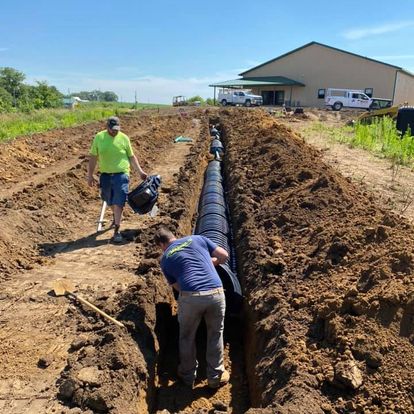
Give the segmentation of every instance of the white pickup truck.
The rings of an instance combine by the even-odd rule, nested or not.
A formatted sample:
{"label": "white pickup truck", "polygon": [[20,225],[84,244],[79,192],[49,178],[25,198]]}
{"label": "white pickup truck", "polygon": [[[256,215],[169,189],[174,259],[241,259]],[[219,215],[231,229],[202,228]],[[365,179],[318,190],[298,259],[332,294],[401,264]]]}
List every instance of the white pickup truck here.
{"label": "white pickup truck", "polygon": [[260,106],[263,104],[263,100],[262,96],[258,95],[254,95],[246,91],[242,91],[231,91],[219,92],[218,97],[219,102],[222,106],[233,105],[243,105],[247,107],[254,106]]}
{"label": "white pickup truck", "polygon": [[334,111],[338,111],[345,107],[367,109],[369,109],[373,101],[374,100],[367,95],[362,90],[342,89],[328,88],[326,92],[325,99],[325,104],[327,107],[331,107]]}

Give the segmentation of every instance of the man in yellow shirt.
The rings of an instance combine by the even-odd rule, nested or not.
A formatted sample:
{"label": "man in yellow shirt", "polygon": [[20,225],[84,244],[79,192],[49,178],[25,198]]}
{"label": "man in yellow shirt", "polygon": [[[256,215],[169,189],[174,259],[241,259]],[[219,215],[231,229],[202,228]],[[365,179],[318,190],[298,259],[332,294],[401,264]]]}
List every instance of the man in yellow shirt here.
{"label": "man in yellow shirt", "polygon": [[133,152],[130,141],[128,136],[120,131],[120,119],[114,116],[107,119],[107,129],[100,132],[94,137],[90,151],[88,170],[88,183],[90,187],[98,184],[93,175],[97,162],[99,165],[100,177],[99,184],[101,191],[102,200],[106,202],[112,209],[114,218],[114,232],[113,241],[120,244],[123,240],[120,230],[123,209],[127,198],[129,181],[130,165],[138,172],[142,180],[146,179],[147,175],[142,169],[136,157]]}

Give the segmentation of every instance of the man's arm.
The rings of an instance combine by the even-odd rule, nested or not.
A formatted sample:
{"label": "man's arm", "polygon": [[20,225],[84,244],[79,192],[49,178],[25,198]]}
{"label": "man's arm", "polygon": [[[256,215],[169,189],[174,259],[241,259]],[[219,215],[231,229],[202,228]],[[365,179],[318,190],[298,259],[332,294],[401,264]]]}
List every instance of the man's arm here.
{"label": "man's arm", "polygon": [[97,161],[97,156],[91,155],[89,155],[88,172],[88,178],[87,178],[89,187],[90,186],[94,186],[97,183],[94,177],[93,176],[94,171],[96,167]]}
{"label": "man's arm", "polygon": [[146,179],[148,175],[143,171],[135,155],[132,155],[129,159],[130,165],[132,165],[134,169],[138,172],[142,180],[144,180]]}
{"label": "man's arm", "polygon": [[178,293],[180,290],[179,286],[178,282],[171,284],[171,285]]}
{"label": "man's arm", "polygon": [[220,264],[224,264],[228,258],[229,256],[228,252],[224,249],[218,246],[217,246],[215,250],[211,253],[212,258],[212,262],[214,266],[216,266]]}

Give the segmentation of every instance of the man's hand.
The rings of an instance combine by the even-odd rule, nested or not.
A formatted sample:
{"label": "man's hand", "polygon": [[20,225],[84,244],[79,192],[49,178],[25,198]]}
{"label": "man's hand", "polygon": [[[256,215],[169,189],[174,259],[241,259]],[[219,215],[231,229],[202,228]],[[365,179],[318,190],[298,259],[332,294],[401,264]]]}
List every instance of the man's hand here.
{"label": "man's hand", "polygon": [[95,178],[94,176],[88,176],[87,181],[89,186],[91,187],[98,186],[98,182]]}
{"label": "man's hand", "polygon": [[217,248],[213,251],[211,255],[212,257],[212,262],[214,266],[216,266],[220,264],[224,264],[229,257],[229,255],[227,251],[221,247],[217,246]]}
{"label": "man's hand", "polygon": [[144,180],[148,177],[147,173],[146,173],[142,170],[140,170],[139,173],[141,179]]}

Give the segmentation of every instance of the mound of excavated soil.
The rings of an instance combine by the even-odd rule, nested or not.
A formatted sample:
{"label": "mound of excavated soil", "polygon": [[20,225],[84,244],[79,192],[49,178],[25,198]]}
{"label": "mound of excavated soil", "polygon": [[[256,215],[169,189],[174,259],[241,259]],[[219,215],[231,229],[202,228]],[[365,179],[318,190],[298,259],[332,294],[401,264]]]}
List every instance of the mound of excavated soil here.
{"label": "mound of excavated soil", "polygon": [[275,413],[414,413],[413,381],[414,357],[414,287],[413,282],[414,260],[414,230],[401,219],[373,204],[368,194],[357,188],[321,161],[320,154],[305,144],[291,131],[261,111],[223,110],[221,116],[227,150],[225,162],[239,268],[246,295],[246,350],[250,388],[253,406],[269,407]]}
{"label": "mound of excavated soil", "polygon": [[[75,341],[67,368],[62,374],[59,380],[59,398],[68,405],[74,405],[86,411],[119,413],[126,414],[154,412],[159,404],[169,408],[178,404],[191,405],[192,393],[183,385],[172,385],[162,383],[164,354],[177,353],[176,348],[168,350],[168,336],[171,332],[174,299],[171,290],[160,271],[159,262],[160,251],[152,242],[155,227],[165,224],[177,234],[190,234],[193,226],[193,217],[202,183],[202,178],[208,155],[208,147],[206,121],[204,127],[178,175],[174,186],[162,186],[160,190],[169,196],[161,208],[161,213],[146,231],[139,232],[135,239],[140,248],[144,252],[143,257],[136,269],[137,282],[115,298],[98,301],[99,306],[107,312],[113,314],[127,326],[130,335],[115,329],[102,328],[102,321],[96,320],[91,323],[80,323],[79,329],[80,339]],[[172,393],[179,394],[178,402],[171,401]],[[163,392],[165,401],[160,401],[161,397],[156,396]],[[137,250],[137,257],[141,255]]]}
{"label": "mound of excavated soil", "polygon": [[[89,188],[86,183],[86,159],[93,136],[96,132],[105,128],[105,123],[94,123],[83,126],[24,137],[2,144],[0,154],[0,184],[0,222],[2,230],[0,234],[0,279],[7,278],[16,270],[29,269],[46,261],[45,255],[49,255],[57,247],[57,243],[68,239],[80,228],[85,221],[94,222],[96,217],[90,215],[88,207],[91,202],[97,203],[98,191]],[[151,172],[151,166],[163,150],[170,145],[173,138],[183,132],[191,123],[191,119],[169,116],[161,117],[142,116],[121,118],[123,131],[129,135],[136,153],[143,167]]]}
{"label": "mound of excavated soil", "polygon": [[[245,293],[245,329],[246,361],[252,406],[248,414],[292,413],[414,413],[412,374],[414,366],[414,287],[412,282],[414,230],[400,218],[373,204],[369,196],[320,161],[320,154],[303,143],[291,130],[260,110],[221,110],[218,116],[227,148],[224,164],[239,270]],[[85,157],[93,135],[104,126],[97,124],[43,134],[5,144],[0,155],[2,187],[0,191],[0,282],[9,289],[0,298],[7,330],[1,355],[6,376],[1,378],[5,394],[0,407],[11,407],[21,398],[32,409],[47,397],[51,412],[74,413],[186,413],[212,413],[225,409],[236,414],[245,413],[248,402],[238,348],[227,342],[225,362],[231,372],[231,383],[214,393],[203,387],[203,377],[192,392],[176,381],[176,336],[175,303],[158,265],[159,252],[152,243],[153,229],[163,223],[180,235],[192,233],[208,152],[208,120],[201,112],[190,117],[144,115],[122,119],[123,130],[130,136],[142,165],[154,173],[153,165],[168,164],[164,171],[168,178],[161,188],[160,215],[150,221],[143,218],[129,236],[136,244],[102,251],[117,257],[115,261],[106,260],[105,254],[91,256],[102,265],[103,275],[123,269],[137,278],[126,290],[122,282],[108,278],[107,290],[98,292],[80,282],[81,293],[85,293],[102,309],[125,323],[125,332],[105,322],[93,312],[74,304],[64,308],[67,298],[44,297],[47,292],[30,290],[15,299],[9,279],[21,277],[28,287],[37,284],[36,271],[26,270],[43,263],[37,275],[49,268],[50,256],[75,244],[80,250],[90,242],[72,239],[86,234],[82,223],[97,220],[98,193],[87,186]],[[36,366],[24,367],[25,355],[17,341],[10,340],[21,329],[13,319],[22,316],[12,312],[22,298],[20,312],[26,312],[30,325],[30,311],[37,308],[35,330],[42,325],[53,343],[54,335],[69,336],[70,349],[46,352]],[[177,148],[171,145],[171,139],[187,130],[199,131],[184,163]],[[36,391],[32,376],[36,372],[50,375],[56,385]],[[89,271],[86,249],[75,256]],[[21,362],[15,376],[9,374],[17,356]],[[63,358],[62,368],[55,372],[53,358]],[[27,341],[41,341],[33,332]],[[26,342],[25,352],[33,352]],[[46,319],[41,319],[42,308]]]}

